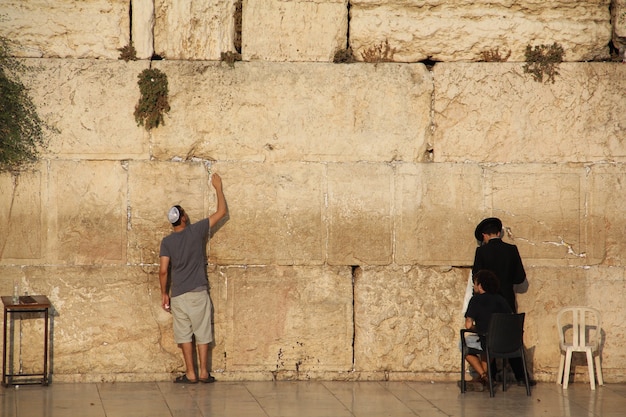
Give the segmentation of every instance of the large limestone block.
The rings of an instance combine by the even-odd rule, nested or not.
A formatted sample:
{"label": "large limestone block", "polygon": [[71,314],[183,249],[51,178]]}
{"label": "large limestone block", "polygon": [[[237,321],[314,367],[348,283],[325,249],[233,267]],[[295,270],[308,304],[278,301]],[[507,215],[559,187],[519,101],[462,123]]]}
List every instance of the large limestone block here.
{"label": "large limestone block", "polygon": [[626,158],[626,142],[622,141],[626,118],[626,104],[622,92],[626,90],[626,66],[614,63],[559,64],[555,83],[540,83],[533,80],[530,74],[524,73],[522,64],[496,64],[488,63],[460,64],[437,64],[434,69],[435,88],[434,113],[434,160],[438,162],[451,161],[559,163],[608,161],[623,162]]}
{"label": "large limestone block", "polygon": [[565,61],[585,61],[609,57],[608,44],[611,39],[610,0],[594,0],[578,1],[575,8],[570,0],[539,1],[533,0],[518,2],[507,0],[466,0],[453,2],[442,0],[352,0],[350,4],[350,43],[356,58],[360,60],[372,52],[381,51],[377,56],[399,62],[416,62],[428,59],[436,61],[483,61],[482,53],[499,51],[503,58],[510,52],[509,61],[524,62],[526,46],[558,43],[565,49]]}
{"label": "large limestone block", "polygon": [[139,88],[137,82],[139,73],[147,67],[148,63],[136,62],[85,60],[62,60],[39,59],[23,61],[32,69],[22,75],[23,83],[27,87],[40,116],[54,130],[46,130],[48,138],[48,147],[42,152],[43,157],[52,158],[102,159],[148,159],[149,146],[145,129],[137,126],[133,113],[140,96]]}
{"label": "large limestone block", "polygon": [[361,65],[270,63],[238,63],[232,68],[224,63],[188,62],[184,63],[161,61],[153,64],[168,75],[171,110],[165,118],[166,124],[152,131],[153,155],[156,159],[186,158],[194,156],[205,159],[261,161],[385,161],[398,160],[415,161],[424,157],[430,132],[430,111],[432,96],[432,78],[424,65],[401,65],[397,64]]}
{"label": "large limestone block", "polygon": [[148,380],[160,379],[172,372],[183,370],[181,352],[176,346],[171,335],[171,316],[160,308],[160,293],[157,280],[152,280],[145,267],[99,266],[89,268],[75,267],[23,267],[22,288],[32,294],[45,294],[52,302],[52,323],[54,378],[58,381],[81,380],[85,381]]}
{"label": "large limestone block", "polygon": [[[209,182],[209,175],[205,166],[200,162],[149,162],[135,161],[128,164],[128,205],[130,209],[128,240],[128,261],[133,264],[158,264],[159,258],[160,243],[163,237],[169,235],[173,230],[167,219],[167,212],[172,205],[180,204],[189,216],[191,222],[196,222],[212,213],[215,209],[215,205],[213,189]],[[224,179],[226,192],[228,192],[228,180]]]}
{"label": "large limestone block", "polygon": [[626,343],[626,329],[623,324],[626,313],[624,305],[624,298],[626,294],[626,272],[624,267],[596,267],[589,270],[587,274],[587,279],[585,283],[587,296],[585,305],[598,309],[602,315],[602,327],[603,341],[602,352],[603,374],[607,376],[607,380],[611,382],[623,378],[623,369],[626,362],[626,353],[623,347]]}
{"label": "large limestone block", "polygon": [[46,258],[57,264],[77,265],[112,264],[126,264],[127,236],[127,166],[119,161],[51,161],[47,174],[47,191],[41,197],[46,208],[44,214],[48,227]]}
{"label": "large limestone block", "polygon": [[135,49],[137,58],[142,59],[148,59],[152,57],[154,53],[154,43],[155,7],[154,0],[131,0],[132,14],[132,25],[131,32],[133,44]]}
{"label": "large limestone block", "polygon": [[329,230],[328,249],[328,263],[334,265],[387,265],[392,263],[393,247],[393,168],[387,164],[352,163],[350,164],[333,164],[328,166],[328,226]]}
{"label": "large limestone block", "polygon": [[589,257],[607,266],[623,266],[626,261],[626,223],[624,217],[624,193],[626,189],[624,182],[624,174],[625,168],[623,164],[597,164],[591,167],[589,212],[590,220],[587,237],[589,241]]}
{"label": "large limestone block", "polygon": [[474,229],[485,211],[483,195],[484,187],[481,166],[474,164],[464,164],[432,163],[430,164],[402,164],[397,167],[395,178],[395,262],[400,265],[472,265],[475,245]]}
{"label": "large limestone block", "polygon": [[0,17],[3,21],[0,25],[0,35],[16,42],[16,56],[27,57],[76,58],[95,58],[118,59],[120,55],[119,48],[128,45],[130,28],[129,0],[54,0],[3,0],[0,6]]}
{"label": "large limestone block", "polygon": [[287,373],[306,378],[306,374],[327,370],[348,371],[352,369],[353,319],[352,302],[352,278],[350,268],[314,267],[248,267],[220,268],[220,275],[228,284],[228,318],[224,321],[228,326],[224,354],[227,370],[245,372],[262,371],[279,375]]}
{"label": "large limestone block", "polygon": [[211,259],[220,264],[267,264],[290,265],[322,265],[326,259],[327,229],[325,219],[325,198],[326,170],[324,165],[291,162],[281,163],[220,163],[214,165],[214,170],[222,176],[229,213],[228,221],[215,234],[212,240]]}
{"label": "large limestone block", "polygon": [[244,0],[242,12],[242,58],[247,61],[257,60],[298,62],[299,61],[313,61],[332,62],[335,52],[346,48],[348,29],[348,0],[342,0]]}
{"label": "large limestone block", "polygon": [[[525,265],[583,265],[595,260],[588,259],[585,231],[586,223],[586,205],[587,197],[583,181],[585,176],[584,168],[549,165],[502,165],[485,168],[485,198],[488,209],[483,217],[495,216],[502,220],[505,231],[505,240],[517,245]],[[480,219],[474,222],[475,226]]]}
{"label": "large limestone block", "polygon": [[467,279],[467,269],[440,270],[414,267],[362,267],[355,276],[354,304],[355,314],[355,370],[364,373],[405,373],[406,378],[420,378],[415,373],[426,375],[441,372],[458,371],[459,352],[458,347],[459,330],[463,323],[462,308]]}
{"label": "large limestone block", "polygon": [[154,49],[155,53],[166,59],[177,60],[219,60],[222,52],[234,51],[235,22],[234,17],[236,0],[199,0],[189,1],[167,0],[155,0]]}
{"label": "large limestone block", "polygon": [[[43,165],[37,165],[37,169],[21,172],[18,176],[7,173],[0,174],[0,234],[0,264],[21,264],[38,263],[45,257],[47,237],[46,228],[49,218],[44,214],[46,211],[44,205],[46,193],[45,193]],[[12,294],[12,290],[7,289],[3,294]]]}

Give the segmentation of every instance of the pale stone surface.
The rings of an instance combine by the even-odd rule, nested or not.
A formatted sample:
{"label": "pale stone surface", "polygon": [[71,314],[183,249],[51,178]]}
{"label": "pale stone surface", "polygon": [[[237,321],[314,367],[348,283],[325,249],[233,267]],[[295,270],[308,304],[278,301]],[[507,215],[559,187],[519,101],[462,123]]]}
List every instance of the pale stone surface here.
{"label": "pale stone surface", "polygon": [[462,322],[461,310],[467,279],[467,271],[462,269],[440,270],[415,267],[368,267],[362,267],[355,277],[354,307],[355,311],[355,370],[360,371],[377,371],[429,373],[458,369],[459,362],[458,337]]}
{"label": "pale stone surface", "polygon": [[626,187],[624,183],[624,165],[606,164],[608,165],[596,165],[591,168],[590,183],[590,193],[592,197],[588,203],[590,219],[587,230],[588,238],[592,243],[590,257],[604,265],[622,267],[626,259],[626,222],[624,216],[624,194]]}
{"label": "pale stone surface", "polygon": [[49,177],[45,215],[48,220],[48,245],[46,258],[55,264],[88,265],[126,264],[127,235],[126,231],[127,195],[127,168],[119,161],[52,161],[48,173]]}
{"label": "pale stone surface", "polygon": [[[49,294],[55,307],[54,381],[167,380],[182,368],[182,359],[171,335],[171,317],[161,310],[157,269],[160,239],[172,230],[164,215],[171,204],[182,203],[195,221],[213,212],[216,198],[203,160],[214,159],[210,169],[221,174],[231,215],[210,241],[209,274],[215,311],[215,341],[211,367],[222,380],[269,379],[455,380],[458,376],[461,305],[474,248],[473,229],[481,218],[496,214],[505,222],[506,240],[519,246],[528,274],[529,289],[517,296],[521,311],[527,312],[526,340],[538,380],[553,381],[559,361],[554,323],[556,310],[566,304],[586,304],[602,309],[606,335],[603,354],[607,382],[624,382],[623,296],[625,289],[623,197],[624,68],[623,64],[564,64],[555,84],[537,84],[515,64],[438,64],[431,75],[422,64],[355,65],[251,63],[154,63],[170,77],[172,111],[163,126],[148,133],[134,124],[132,112],[138,97],[137,74],[149,64],[118,61],[35,61],[41,71],[23,75],[46,119],[59,129],[40,163],[16,177],[0,174],[0,293],[9,295],[15,278],[27,292]],[[27,365],[36,365],[32,351],[23,351]],[[35,336],[25,336],[24,342],[35,345]]]}
{"label": "pale stone surface", "polygon": [[224,355],[227,369],[245,372],[262,370],[275,372],[290,371],[304,372],[320,370],[347,371],[352,368],[353,315],[352,308],[352,281],[350,268],[312,267],[250,267],[243,268],[220,268],[220,276],[228,282],[227,317],[224,324],[229,326]]}
{"label": "pale stone surface", "polygon": [[0,6],[0,35],[12,40],[17,40],[19,44],[14,55],[22,57],[98,58],[118,59],[120,53],[118,49],[129,44],[129,0],[54,0],[3,0]]}
{"label": "pale stone surface", "polygon": [[47,148],[43,150],[43,156],[50,158],[106,159],[148,159],[149,146],[145,129],[138,127],[133,114],[139,99],[138,75],[149,66],[146,62],[103,61],[93,60],[76,60],[28,59],[23,61],[30,69],[22,78],[24,85],[28,86],[31,95],[41,117],[53,130],[45,130],[48,138]]}
{"label": "pale stone surface", "polygon": [[335,52],[347,48],[348,12],[348,0],[245,0],[243,6],[242,29],[242,58],[247,61],[259,60],[296,62],[301,61],[313,61],[332,62]]}
{"label": "pale stone surface", "polygon": [[324,201],[326,178],[325,165],[290,162],[284,163],[247,163],[220,163],[215,165],[214,170],[222,176],[229,213],[228,221],[217,231],[212,240],[212,248],[211,257],[218,260],[220,264],[238,264],[317,265],[324,264],[326,257],[327,230]]}
{"label": "pale stone surface", "polygon": [[168,75],[171,110],[166,117],[164,126],[153,131],[153,156],[158,159],[170,159],[176,156],[185,159],[193,156],[205,159],[261,161],[383,161],[399,160],[414,161],[422,158],[426,151],[430,125],[430,105],[432,97],[432,77],[423,65],[380,64],[376,66],[362,64],[346,65],[301,63],[238,63],[232,68],[224,63],[176,63],[163,61],[153,64]]}
{"label": "pale stone surface", "polygon": [[329,228],[328,263],[332,265],[386,265],[392,263],[393,239],[393,219],[392,206],[393,184],[392,185],[393,169],[387,164],[359,163],[355,164],[334,164],[328,166],[328,222]]}
{"label": "pale stone surface", "polygon": [[530,74],[524,73],[522,64],[499,64],[487,63],[465,64],[436,64],[434,71],[436,98],[434,105],[434,160],[438,162],[453,161],[550,163],[626,161],[626,142],[622,141],[626,120],[626,102],[623,98],[623,92],[626,88],[626,66],[614,63],[560,64],[555,83],[540,83],[533,80]]}
{"label": "pale stone surface", "polygon": [[[160,293],[157,280],[152,279],[149,269],[138,267],[109,267],[100,265],[91,268],[73,267],[25,267],[9,275],[19,276],[22,290],[32,294],[47,294],[52,304],[52,336],[55,380],[89,380],[95,376],[105,376],[103,380],[114,381],[134,374],[136,378],[142,379],[142,374],[163,374],[181,370],[182,358],[171,334],[171,316],[160,308]],[[22,344],[22,355],[35,365],[34,353],[38,355],[37,346]],[[27,335],[34,340],[39,335]]]}
{"label": "pale stone surface", "polygon": [[[0,222],[2,233],[0,233],[0,264],[10,264],[39,262],[44,258],[47,235],[45,231],[48,218],[44,214],[44,202],[42,190],[43,184],[41,165],[38,170],[23,172],[17,176],[6,173],[0,174]],[[12,294],[12,290],[8,289],[1,294]]]}
{"label": "pale stone surface", "polygon": [[155,10],[154,0],[131,0],[132,14],[132,28],[131,33],[133,43],[138,59],[148,59],[152,57],[154,52],[154,40]]}
{"label": "pale stone surface", "polygon": [[535,265],[584,265],[590,262],[598,263],[598,259],[587,258],[587,244],[602,245],[602,241],[588,242],[584,233],[587,214],[585,205],[588,199],[583,182],[586,174],[584,168],[549,165],[518,165],[508,164],[485,168],[485,190],[484,194],[490,215],[498,217],[503,221],[507,240],[517,245],[523,258],[528,259]]}
{"label": "pale stone surface", "polygon": [[166,0],[154,0],[155,6],[154,46],[155,53],[166,59],[177,60],[219,60],[222,52],[234,51],[234,22],[235,0],[202,0],[188,1]]}
{"label": "pale stone surface", "polygon": [[485,186],[482,176],[482,171],[479,165],[438,163],[439,164],[402,164],[398,166],[395,175],[395,263],[402,265],[472,265],[475,245],[473,234],[476,225],[487,212],[484,203]]}
{"label": "pale stone surface", "polygon": [[451,2],[444,0],[352,0],[350,4],[350,43],[356,59],[363,60],[363,54],[388,42],[389,52],[385,57],[397,62],[416,62],[428,59],[436,61],[483,61],[482,52],[498,50],[503,58],[510,52],[509,61],[524,62],[526,46],[559,43],[565,50],[564,61],[585,61],[609,57],[608,44],[611,39],[611,30],[609,6],[611,0],[589,0],[576,2],[576,8],[567,0],[513,2],[509,0],[494,1],[490,0],[468,0]]}

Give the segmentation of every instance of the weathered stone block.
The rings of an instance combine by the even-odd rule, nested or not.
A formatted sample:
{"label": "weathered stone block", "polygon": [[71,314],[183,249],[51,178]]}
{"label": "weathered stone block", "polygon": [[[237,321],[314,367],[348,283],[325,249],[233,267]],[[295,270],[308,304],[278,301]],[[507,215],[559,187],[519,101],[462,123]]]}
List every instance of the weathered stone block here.
{"label": "weathered stone block", "polygon": [[[34,170],[14,175],[7,173],[0,174],[0,223],[0,243],[0,263],[4,265],[18,263],[25,264],[33,262],[38,263],[45,257],[47,237],[46,228],[49,219],[44,214],[45,210],[43,206],[42,193],[44,189],[42,171]],[[8,289],[1,294],[12,294],[12,289]],[[39,165],[40,170],[43,165]]]}
{"label": "weathered stone block", "polygon": [[393,168],[386,164],[356,163],[352,164],[334,164],[328,166],[328,225],[329,229],[328,252],[328,263],[332,265],[386,265],[392,263],[393,239],[393,218],[392,207],[393,185]]}
{"label": "weathered stone block", "polygon": [[259,161],[384,161],[399,160],[414,161],[422,158],[426,151],[430,125],[430,106],[433,92],[430,72],[422,65],[381,64],[376,66],[359,64],[354,65],[273,63],[235,63],[234,69],[223,63],[190,62],[182,63],[161,61],[153,64],[166,73],[169,81],[171,110],[165,120],[166,124],[152,131],[153,155],[158,159],[198,157],[205,159]]}
{"label": "weathered stone block", "polygon": [[565,48],[565,61],[585,61],[608,57],[609,53],[607,46],[611,38],[610,9],[610,0],[594,0],[578,1],[574,8],[569,0],[511,2],[507,0],[499,1],[486,0],[472,1],[468,0],[451,2],[443,0],[352,0],[350,4],[350,44],[357,59],[362,59],[369,53],[388,48],[387,54],[374,53],[384,58],[399,62],[417,62],[427,59],[446,62],[455,61],[484,61],[483,53],[498,51],[503,58],[510,52],[509,61],[524,62],[526,46],[558,43]]}
{"label": "weathered stone block", "polygon": [[624,181],[624,166],[620,164],[598,164],[591,167],[590,184],[590,198],[588,204],[590,219],[587,231],[587,238],[590,244],[589,252],[589,258],[608,266],[622,266],[626,260],[626,241],[625,237],[626,227],[624,216],[624,192],[626,188]]}
{"label": "weathered stone block", "polygon": [[200,0],[183,2],[174,0],[155,0],[155,11],[154,44],[155,53],[166,59],[177,60],[219,60],[222,52],[234,51],[234,22],[235,0]]}
{"label": "weathered stone block", "polygon": [[48,219],[48,237],[47,258],[57,264],[80,264],[84,265],[105,264],[126,264],[127,226],[127,170],[125,165],[118,161],[52,161],[50,165],[48,188],[48,197],[45,214]]}
{"label": "weathered stone block", "polygon": [[324,196],[325,192],[325,168],[323,164],[291,163],[233,163],[217,163],[214,169],[223,177],[224,191],[229,209],[228,220],[211,241],[211,259],[220,264],[238,264],[317,265],[324,264],[326,257],[327,228],[324,220],[325,216]]}
{"label": "weathered stone block", "polygon": [[142,62],[78,60],[60,60],[38,59],[23,61],[33,69],[22,75],[24,85],[28,86],[35,105],[40,116],[53,130],[46,130],[49,139],[47,148],[43,150],[42,156],[52,158],[103,159],[149,159],[149,146],[147,132],[142,127],[138,127],[133,114],[140,96],[137,77],[149,64]]}
{"label": "weathered stone block", "polygon": [[459,330],[463,324],[461,311],[467,280],[467,271],[462,269],[440,270],[411,267],[363,267],[355,276],[354,306],[355,312],[355,370],[366,372],[403,372],[430,373],[446,371],[452,368],[458,369],[459,353],[458,346]]}
{"label": "weathered stone block", "polygon": [[474,229],[485,211],[483,196],[484,190],[481,167],[475,164],[436,164],[399,164],[396,170],[394,221],[395,227],[395,262],[400,265],[462,265],[471,266],[475,247]]}
{"label": "weathered stone block", "polygon": [[315,1],[289,0],[246,0],[243,6],[242,31],[242,58],[247,61],[259,60],[276,61],[315,61],[332,62],[336,50],[346,49],[348,28],[348,0],[321,0]]}
{"label": "weathered stone block", "polygon": [[22,57],[83,58],[96,58],[117,59],[121,53],[117,50],[129,43],[129,0],[57,0],[53,1],[43,0],[3,0],[0,10],[3,21],[0,27],[0,35],[18,42],[15,55]]}
{"label": "weathered stone block", "polygon": [[263,371],[276,373],[287,372],[305,373],[323,370],[338,370],[349,371],[352,367],[353,320],[352,303],[352,280],[350,268],[314,267],[250,267],[241,268],[220,268],[218,277],[228,283],[227,318],[223,321],[227,335],[224,354],[227,369],[245,372]]}
{"label": "weathered stone block", "polygon": [[32,294],[45,294],[51,300],[54,355],[54,370],[55,380],[87,380],[99,377],[108,381],[123,380],[130,375],[142,380],[145,373],[152,377],[181,370],[182,357],[171,335],[171,316],[160,308],[160,293],[157,280],[151,279],[154,275],[147,274],[145,267],[116,267],[99,266],[91,268],[73,267],[23,267],[22,288]]}
{"label": "weathered stone block", "polygon": [[622,162],[626,160],[626,143],[621,139],[626,122],[626,102],[620,94],[626,89],[626,66],[612,63],[560,64],[555,83],[540,83],[533,80],[530,74],[525,74],[521,64],[437,64],[434,69],[435,90],[434,113],[434,160],[438,162],[451,161],[556,163],[613,161]]}
{"label": "weathered stone block", "polygon": [[132,13],[131,32],[133,44],[138,59],[148,59],[152,57],[154,53],[154,41],[155,7],[154,0],[131,0]]}
{"label": "weathered stone block", "polygon": [[502,165],[485,168],[486,189],[484,195],[489,196],[487,203],[491,209],[490,214],[502,219],[507,239],[518,246],[521,256],[536,265],[582,265],[591,261],[587,256],[587,242],[584,232],[586,208],[586,195],[582,182],[586,173],[583,168],[548,165]]}

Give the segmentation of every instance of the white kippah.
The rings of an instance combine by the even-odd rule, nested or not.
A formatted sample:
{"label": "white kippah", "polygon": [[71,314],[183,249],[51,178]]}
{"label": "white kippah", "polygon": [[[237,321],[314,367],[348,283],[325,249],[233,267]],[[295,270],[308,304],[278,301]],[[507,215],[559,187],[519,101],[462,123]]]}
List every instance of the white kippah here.
{"label": "white kippah", "polygon": [[170,208],[167,215],[168,219],[172,224],[177,222],[180,218],[180,214],[179,209],[174,206]]}

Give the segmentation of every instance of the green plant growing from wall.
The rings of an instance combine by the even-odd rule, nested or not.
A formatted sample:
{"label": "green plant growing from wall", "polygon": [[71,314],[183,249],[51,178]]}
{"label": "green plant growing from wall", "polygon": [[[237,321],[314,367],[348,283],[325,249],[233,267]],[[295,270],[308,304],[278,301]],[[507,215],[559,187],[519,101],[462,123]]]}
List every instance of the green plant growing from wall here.
{"label": "green plant growing from wall", "polygon": [[138,83],[141,95],[138,103],[135,108],[134,114],[137,124],[145,127],[148,131],[159,126],[160,124],[164,124],[164,113],[168,113],[170,109],[168,98],[168,83],[166,74],[157,69],[145,69],[138,76]]}
{"label": "green plant growing from wall", "polygon": [[525,73],[529,73],[532,74],[534,80],[538,82],[555,82],[555,76],[559,74],[557,65],[563,61],[564,50],[561,45],[555,43],[551,45],[541,45],[534,47],[527,45],[525,53],[526,63],[523,68]]}
{"label": "green plant growing from wall", "polygon": [[118,48],[118,51],[120,51],[120,55],[119,59],[124,61],[127,62],[132,60],[133,61],[137,60],[137,55],[136,50],[132,42],[129,43],[129,44],[121,48]]}
{"label": "green plant growing from wall", "polygon": [[45,146],[43,129],[46,125],[40,118],[36,108],[28,94],[27,89],[21,82],[17,76],[18,72],[23,74],[30,69],[11,56],[9,43],[6,38],[0,36],[0,172],[17,171],[26,164],[34,162],[38,159],[38,152],[41,147]]}

